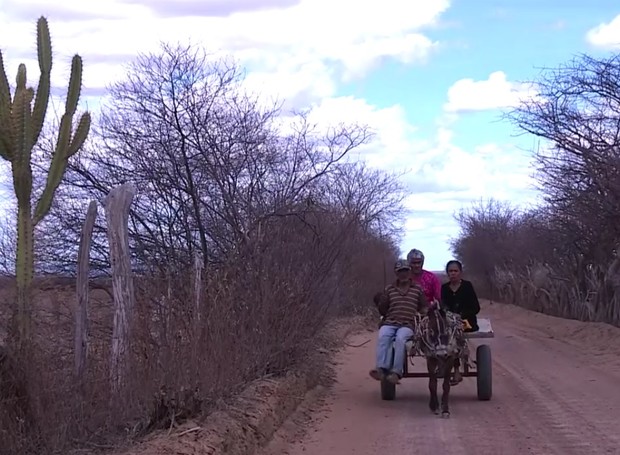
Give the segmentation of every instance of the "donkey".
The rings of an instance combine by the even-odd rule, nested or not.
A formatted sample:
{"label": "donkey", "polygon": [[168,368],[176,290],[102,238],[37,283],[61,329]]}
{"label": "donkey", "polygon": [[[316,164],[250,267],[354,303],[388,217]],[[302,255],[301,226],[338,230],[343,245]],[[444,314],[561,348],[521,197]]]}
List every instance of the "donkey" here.
{"label": "donkey", "polygon": [[440,405],[437,392],[438,378],[443,378],[441,404],[441,413],[443,418],[450,418],[449,399],[451,387],[451,373],[464,348],[464,341],[462,320],[459,315],[440,309],[430,309],[427,315],[421,320],[418,330],[418,348],[425,358],[429,375],[429,385],[430,397],[429,406],[431,411],[438,416],[440,412]]}

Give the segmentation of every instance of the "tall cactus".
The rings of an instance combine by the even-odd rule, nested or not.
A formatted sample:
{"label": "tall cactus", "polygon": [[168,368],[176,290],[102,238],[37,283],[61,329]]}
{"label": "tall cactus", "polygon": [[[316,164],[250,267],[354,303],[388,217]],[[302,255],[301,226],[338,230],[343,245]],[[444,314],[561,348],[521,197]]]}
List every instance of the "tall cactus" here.
{"label": "tall cactus", "polygon": [[21,342],[29,341],[31,321],[30,291],[34,273],[34,228],[49,213],[55,192],[63,177],[70,157],[81,149],[89,133],[91,120],[90,114],[86,112],[82,115],[73,133],[73,122],[80,95],[82,80],[82,60],[78,54],[73,57],[64,114],[61,119],[57,141],[48,172],[46,184],[33,212],[32,190],[33,182],[31,159],[32,151],[38,140],[44,125],[50,94],[50,77],[52,66],[52,48],[47,19],[41,16],[37,23],[37,46],[40,75],[37,90],[26,86],[27,80],[26,66],[22,63],[18,67],[15,92],[12,99],[1,50],[0,56],[0,156],[11,163],[14,189],[17,201],[17,245],[16,266],[17,288],[17,333]]}

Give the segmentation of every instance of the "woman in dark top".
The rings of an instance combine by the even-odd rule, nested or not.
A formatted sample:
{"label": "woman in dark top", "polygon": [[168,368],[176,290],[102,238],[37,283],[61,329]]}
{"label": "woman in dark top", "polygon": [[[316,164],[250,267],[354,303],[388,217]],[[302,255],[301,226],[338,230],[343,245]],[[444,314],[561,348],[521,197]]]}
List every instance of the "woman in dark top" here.
{"label": "woman in dark top", "polygon": [[474,332],[479,330],[477,322],[477,315],[480,310],[480,305],[472,283],[461,278],[462,270],[462,264],[456,260],[450,260],[446,266],[446,272],[450,281],[443,284],[441,290],[441,294],[442,306],[449,311],[459,314],[463,320],[467,321],[471,327],[464,330],[467,332]]}

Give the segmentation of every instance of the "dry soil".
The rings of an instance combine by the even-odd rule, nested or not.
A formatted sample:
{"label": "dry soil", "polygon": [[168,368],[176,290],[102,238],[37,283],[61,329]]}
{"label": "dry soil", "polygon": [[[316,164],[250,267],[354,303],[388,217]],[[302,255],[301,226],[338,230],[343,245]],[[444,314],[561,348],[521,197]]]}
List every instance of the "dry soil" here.
{"label": "dry soil", "polygon": [[[491,317],[496,337],[485,342],[491,345],[493,357],[494,393],[491,401],[476,401],[476,378],[467,378],[452,391],[452,415],[449,420],[432,415],[427,406],[427,379],[405,379],[397,389],[397,400],[389,402],[380,400],[378,383],[367,375],[374,357],[375,332],[357,334],[347,342],[351,345],[337,355],[337,379],[333,388],[304,407],[278,434],[261,455],[323,455],[329,453],[341,455],[411,454],[480,455],[523,454],[552,455],[620,453],[620,329],[603,324],[584,323],[550,317],[511,306],[485,302],[481,316]],[[472,340],[473,348],[483,340]],[[418,359],[416,369],[422,369],[422,362]]]}

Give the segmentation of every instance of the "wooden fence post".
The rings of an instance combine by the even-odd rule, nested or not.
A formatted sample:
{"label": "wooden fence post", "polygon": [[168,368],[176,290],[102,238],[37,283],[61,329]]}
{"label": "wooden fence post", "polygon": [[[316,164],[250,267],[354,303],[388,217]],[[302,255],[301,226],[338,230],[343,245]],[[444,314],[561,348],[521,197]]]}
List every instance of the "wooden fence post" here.
{"label": "wooden fence post", "polygon": [[77,306],[75,316],[75,336],[74,343],[75,365],[75,375],[80,379],[85,371],[88,349],[88,334],[89,290],[90,252],[94,226],[97,214],[97,201],[91,201],[88,207],[84,224],[82,230],[80,240],[77,264]]}
{"label": "wooden fence post", "polygon": [[121,387],[126,371],[126,364],[131,326],[131,320],[135,305],[135,293],[131,265],[129,245],[128,225],[130,208],[136,193],[136,187],[131,184],[123,184],[112,189],[105,200],[105,206],[107,226],[107,235],[109,243],[114,303],[114,315],[111,360],[111,379],[113,388],[117,390]]}

